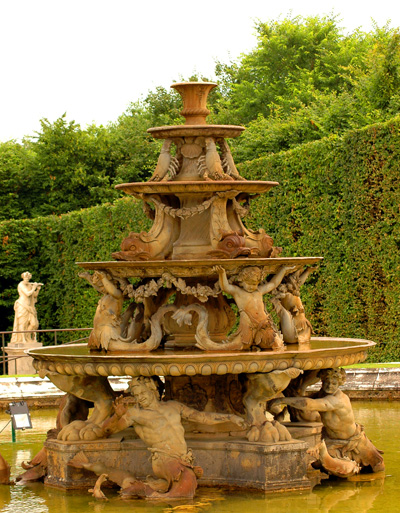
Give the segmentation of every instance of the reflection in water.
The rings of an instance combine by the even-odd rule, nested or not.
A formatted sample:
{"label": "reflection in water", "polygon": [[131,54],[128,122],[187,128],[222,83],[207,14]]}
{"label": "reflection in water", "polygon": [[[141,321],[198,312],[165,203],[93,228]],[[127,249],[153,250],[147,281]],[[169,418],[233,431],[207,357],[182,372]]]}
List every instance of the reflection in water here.
{"label": "reflection in water", "polygon": [[0,485],[0,510],[1,512],[5,511],[4,507],[8,506],[11,502],[11,486],[4,485]]}
{"label": "reflection in water", "polygon": [[29,450],[24,450],[18,449],[16,452],[15,462],[14,466],[21,467],[22,462],[26,462],[30,460],[31,458],[31,451]]}
{"label": "reflection in water", "polygon": [[[357,511],[357,513],[397,513],[400,500],[400,466],[398,441],[398,427],[400,423],[400,403],[353,402],[353,407],[357,421],[364,425],[369,437],[378,448],[383,449],[387,471],[387,476],[385,480],[380,477],[371,481],[325,481],[311,492],[300,492],[287,494],[279,493],[265,495],[259,492],[232,492],[225,490],[200,488],[192,501],[173,501],[161,503],[142,500],[121,500],[115,489],[104,489],[108,502],[96,501],[86,490],[69,492],[44,487],[41,483],[32,483],[28,485],[0,486],[0,513],[81,513],[85,511],[96,513],[127,513],[133,511],[138,513],[344,513]],[[47,430],[54,427],[56,410],[39,410],[32,412],[33,429],[17,433],[17,442],[13,444],[11,440],[11,433],[7,427],[0,435],[1,453],[12,466],[12,476],[15,477],[21,470],[16,464],[29,460],[40,450]],[[4,426],[9,417],[0,413],[0,428]]]}
{"label": "reflection in water", "polygon": [[189,504],[179,504],[165,508],[162,513],[199,513],[207,511],[216,511],[215,509],[211,509],[213,506],[213,502],[220,501],[224,501],[225,499],[221,490],[213,489],[200,490],[195,499]]}
{"label": "reflection in water", "polygon": [[326,486],[321,495],[320,509],[321,513],[332,513],[335,511],[343,511],[347,510],[352,511],[356,510],[359,512],[366,513],[372,509],[375,500],[383,490],[384,486],[384,478],[367,483],[363,483],[363,485],[350,483],[339,483],[335,488]]}

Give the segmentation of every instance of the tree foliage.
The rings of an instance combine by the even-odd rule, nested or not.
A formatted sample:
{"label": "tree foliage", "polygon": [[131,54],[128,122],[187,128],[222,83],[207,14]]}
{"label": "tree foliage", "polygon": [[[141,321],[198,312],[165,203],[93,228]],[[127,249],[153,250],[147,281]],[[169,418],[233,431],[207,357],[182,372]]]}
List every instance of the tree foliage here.
{"label": "tree foliage", "polygon": [[289,110],[311,102],[315,91],[338,90],[343,86],[343,78],[340,73],[341,69],[349,64],[354,54],[354,46],[361,41],[358,33],[343,39],[335,18],[329,17],[321,18],[317,16],[303,19],[299,16],[295,18],[286,18],[280,22],[272,21],[264,23],[259,22],[256,27],[258,42],[256,48],[237,63],[226,65],[218,63],[217,72],[225,87],[226,94],[224,107],[227,112],[237,122],[247,124],[261,115],[269,117],[277,104]]}
{"label": "tree foliage", "polygon": [[217,119],[224,122],[232,121],[247,125],[247,129],[243,136],[235,142],[235,156],[238,161],[251,160],[267,153],[283,151],[312,140],[317,140],[332,134],[342,134],[349,130],[390,119],[399,111],[400,87],[400,35],[398,29],[376,27],[371,33],[364,33],[358,30],[345,36],[335,17],[317,17],[306,17],[286,18],[280,22],[273,21],[257,24],[258,42],[257,47],[238,62],[217,65],[217,71],[224,93],[218,105]]}
{"label": "tree foliage", "polygon": [[91,126],[84,130],[73,121],[68,122],[65,115],[51,123],[46,119],[41,120],[41,131],[34,137],[24,140],[22,144],[11,142],[0,144],[0,173],[4,186],[0,194],[0,200],[3,206],[0,210],[0,219],[32,217],[51,214],[60,214],[115,199],[117,195],[111,186],[115,173],[114,151],[110,132],[102,127]]}
{"label": "tree foliage", "polygon": [[116,195],[110,186],[114,175],[111,138],[108,131],[102,127],[90,126],[85,130],[73,121],[68,122],[65,115],[51,123],[45,119],[41,121],[42,130],[36,137],[31,139],[27,144],[35,154],[35,162],[32,170],[35,188],[41,200],[41,204],[33,208],[34,215],[59,214],[114,199]]}
{"label": "tree foliage", "polygon": [[76,261],[105,261],[110,260],[112,252],[119,248],[122,240],[133,229],[140,231],[148,229],[149,221],[143,214],[140,203],[129,196],[115,201],[113,205],[105,204],[57,216],[52,215],[27,219],[0,222],[0,331],[11,330],[14,314],[13,305],[18,296],[16,288],[22,272],[29,270],[34,280],[44,283],[37,305],[38,316],[41,329],[91,326],[98,296],[78,275],[80,268],[76,265]]}
{"label": "tree foliage", "polygon": [[0,144],[0,180],[1,184],[0,197],[0,220],[13,219],[21,218],[30,216],[31,208],[31,201],[30,186],[31,188],[30,173],[34,159],[34,153],[21,144],[10,142]]}

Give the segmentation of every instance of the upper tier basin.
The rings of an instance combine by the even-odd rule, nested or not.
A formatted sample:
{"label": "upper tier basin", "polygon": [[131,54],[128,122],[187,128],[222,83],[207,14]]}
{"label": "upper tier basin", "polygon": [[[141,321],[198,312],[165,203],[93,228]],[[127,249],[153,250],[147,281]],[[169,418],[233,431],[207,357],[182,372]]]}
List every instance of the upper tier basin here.
{"label": "upper tier basin", "polygon": [[245,129],[245,127],[232,125],[212,125],[209,124],[205,125],[185,125],[165,126],[150,128],[146,131],[149,133],[155,138],[162,139],[184,137],[206,137],[210,136],[214,137],[231,138],[237,138]]}
{"label": "upper tier basin", "polygon": [[116,188],[122,190],[128,194],[138,196],[142,194],[180,194],[184,193],[197,194],[213,194],[219,192],[223,192],[235,190],[246,193],[253,194],[259,194],[267,192],[273,187],[280,184],[274,181],[230,181],[226,181],[174,181],[152,182],[145,182],[125,183],[117,185]]}

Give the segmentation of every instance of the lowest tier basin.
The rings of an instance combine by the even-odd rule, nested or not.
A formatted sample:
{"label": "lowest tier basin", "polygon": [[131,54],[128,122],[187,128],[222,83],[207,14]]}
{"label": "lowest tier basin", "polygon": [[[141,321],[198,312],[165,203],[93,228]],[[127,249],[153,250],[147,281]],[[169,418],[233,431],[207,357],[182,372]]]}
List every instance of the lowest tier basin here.
{"label": "lowest tier basin", "polygon": [[66,375],[113,376],[137,376],[141,375],[148,376],[215,375],[266,372],[294,367],[305,370],[337,367],[361,362],[366,359],[368,349],[374,346],[374,342],[361,339],[318,337],[313,337],[310,343],[301,345],[293,344],[287,345],[284,351],[278,352],[269,350],[259,351],[220,351],[206,352],[196,349],[161,349],[151,352],[136,353],[122,352],[91,352],[85,344],[75,344],[59,346],[50,346],[29,350],[28,354],[34,358],[34,366],[40,374],[45,375],[48,371]]}

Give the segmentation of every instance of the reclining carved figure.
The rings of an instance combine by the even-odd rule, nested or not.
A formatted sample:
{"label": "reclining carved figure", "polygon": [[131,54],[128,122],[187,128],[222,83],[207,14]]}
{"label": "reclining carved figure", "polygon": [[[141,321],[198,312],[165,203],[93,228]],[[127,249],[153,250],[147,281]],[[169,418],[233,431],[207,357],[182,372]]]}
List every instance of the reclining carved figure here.
{"label": "reclining carved figure", "polygon": [[280,405],[288,405],[301,410],[319,412],[324,427],[323,432],[323,437],[329,456],[335,459],[335,468],[325,468],[329,463],[328,458],[324,459],[320,454],[321,463],[328,472],[337,475],[339,462],[343,459],[343,465],[347,467],[349,459],[362,468],[370,468],[372,472],[379,472],[385,469],[384,461],[380,452],[367,437],[362,426],[355,422],[353,410],[348,396],[339,389],[340,385],[344,383],[345,377],[345,369],[324,369],[318,373],[322,381],[322,389],[313,397],[283,397],[272,400],[269,404],[270,411]]}
{"label": "reclining carved figure", "polygon": [[128,408],[121,399],[115,400],[114,415],[105,421],[103,425],[104,436],[108,436],[133,426],[136,432],[146,445],[151,454],[151,462],[155,478],[150,477],[145,481],[138,480],[127,471],[110,467],[100,462],[90,462],[85,454],[79,453],[70,461],[69,465],[90,470],[98,475],[107,474],[110,480],[118,484],[121,488],[121,495],[125,497],[141,497],[162,498],[193,497],[197,486],[197,477],[202,474],[202,469],[193,465],[193,456],[185,441],[182,419],[211,425],[226,422],[233,422],[243,430],[246,426],[244,419],[236,415],[210,412],[201,412],[175,401],[160,401],[158,389],[153,379],[141,376],[137,378],[133,378],[130,384],[130,391],[137,401],[137,405]]}

